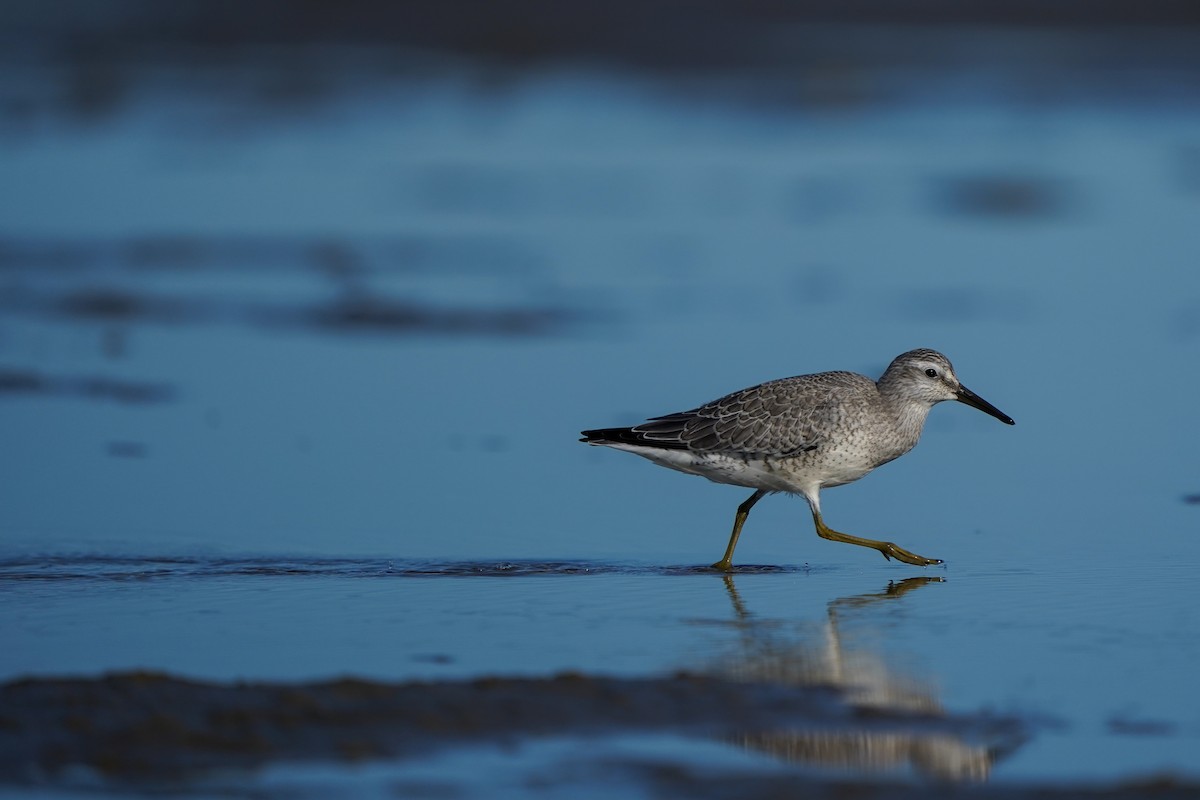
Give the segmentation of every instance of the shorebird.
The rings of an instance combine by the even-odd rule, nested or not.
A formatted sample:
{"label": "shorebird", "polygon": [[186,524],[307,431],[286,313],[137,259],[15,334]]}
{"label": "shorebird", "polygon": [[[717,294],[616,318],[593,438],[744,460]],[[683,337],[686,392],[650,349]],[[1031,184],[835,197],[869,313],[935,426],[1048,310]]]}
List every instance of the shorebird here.
{"label": "shorebird", "polygon": [[810,508],[818,536],[825,539],[873,548],[886,558],[924,567],[943,561],[917,555],[889,542],[858,537],[832,530],[822,520],[819,498],[820,489],[850,483],[911,450],[918,441],[930,409],[939,402],[956,399],[1013,426],[1014,420],[961,384],[947,356],[930,349],[914,349],[895,358],[877,382],[855,372],[835,371],[778,379],[738,391],[691,410],[655,417],[633,427],[585,430],[580,441],[634,453],[660,465],[722,483],[756,489],[738,508],[725,556],[711,567],[730,572],[736,544],[752,507],[767,494],[781,492],[803,495]]}

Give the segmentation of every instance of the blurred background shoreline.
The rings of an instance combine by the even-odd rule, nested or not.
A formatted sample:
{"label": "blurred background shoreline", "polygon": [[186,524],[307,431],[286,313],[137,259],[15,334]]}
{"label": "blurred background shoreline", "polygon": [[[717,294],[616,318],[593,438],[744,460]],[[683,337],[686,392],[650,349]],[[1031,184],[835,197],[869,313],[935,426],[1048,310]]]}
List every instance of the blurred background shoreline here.
{"label": "blurred background shoreline", "polygon": [[473,92],[503,94],[522,78],[551,71],[635,76],[671,93],[758,108],[777,107],[849,113],[858,107],[933,99],[1009,103],[1048,109],[1075,98],[1138,104],[1194,100],[1200,65],[1194,45],[1200,11],[1182,2],[1019,3],[885,2],[566,4],[536,0],[502,4],[479,2],[339,3],[157,3],[134,0],[42,3],[17,1],[5,5],[0,33],[6,43],[2,104],[5,135],[11,137],[56,117],[97,122],[168,80],[175,91],[242,106],[241,113],[252,115],[257,105],[279,114],[370,92],[372,86],[460,77],[464,70]]}

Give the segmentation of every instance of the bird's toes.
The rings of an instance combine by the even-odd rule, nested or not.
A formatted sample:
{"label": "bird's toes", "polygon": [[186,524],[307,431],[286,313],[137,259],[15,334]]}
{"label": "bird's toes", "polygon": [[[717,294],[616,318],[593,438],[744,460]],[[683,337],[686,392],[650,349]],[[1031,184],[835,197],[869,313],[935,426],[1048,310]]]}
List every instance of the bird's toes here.
{"label": "bird's toes", "polygon": [[920,556],[909,552],[890,542],[884,542],[880,551],[888,561],[893,557],[902,562],[918,566],[929,566],[945,563],[940,559],[933,559]]}

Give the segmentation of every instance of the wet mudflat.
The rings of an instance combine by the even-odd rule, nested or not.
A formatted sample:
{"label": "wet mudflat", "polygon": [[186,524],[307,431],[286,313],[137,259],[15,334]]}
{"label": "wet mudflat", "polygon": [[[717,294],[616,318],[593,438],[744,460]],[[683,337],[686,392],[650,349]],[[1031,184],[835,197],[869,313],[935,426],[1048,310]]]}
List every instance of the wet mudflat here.
{"label": "wet mudflat", "polygon": [[[887,10],[808,7],[776,17],[698,9],[666,44],[622,33],[664,22],[650,10],[625,20],[541,13],[528,29],[445,12],[453,3],[374,12],[363,3],[336,21],[297,11],[282,30],[268,2],[233,26],[203,3],[174,18],[134,1],[109,14],[50,19],[17,2],[0,85],[0,477],[0,792],[17,796],[487,797],[1194,796],[1200,793],[1200,647],[1196,358],[1200,357],[1200,117],[1191,101],[1200,82],[1194,22],[1163,4],[1094,6],[1084,18],[929,7],[903,26]],[[771,378],[834,368],[877,375],[896,353],[922,345],[947,352],[965,382],[1018,420],[1008,429],[968,409],[937,407],[916,450],[855,484],[823,494],[825,519],[838,530],[895,540],[947,565],[919,570],[816,538],[802,501],[770,496],[753,510],[731,576],[711,573],[743,493],[577,444],[579,429],[632,423]]]}
{"label": "wet mudflat", "polygon": [[[0,687],[1,780],[29,791],[220,792],[283,796],[295,791],[396,792],[406,796],[480,795],[539,796],[602,786],[648,796],[684,789],[717,798],[739,785],[744,796],[770,796],[788,786],[817,792],[966,791],[1017,797],[1054,788],[1134,796],[1151,784],[1183,797],[1197,788],[1177,766],[1191,763],[1195,719],[1176,699],[1187,691],[1195,643],[1176,640],[1147,600],[1116,615],[1088,599],[1031,612],[1064,584],[1123,580],[1128,574],[1062,575],[1016,571],[888,578],[866,568],[746,567],[724,578],[702,568],[595,562],[401,562],[377,559],[103,558],[13,559],[2,566],[8,614],[0,632],[23,647],[6,658],[10,680]],[[1146,578],[1171,592],[1191,579],[1184,570]],[[1131,692],[1128,675],[1156,675]],[[834,596],[865,584],[874,590]]]}

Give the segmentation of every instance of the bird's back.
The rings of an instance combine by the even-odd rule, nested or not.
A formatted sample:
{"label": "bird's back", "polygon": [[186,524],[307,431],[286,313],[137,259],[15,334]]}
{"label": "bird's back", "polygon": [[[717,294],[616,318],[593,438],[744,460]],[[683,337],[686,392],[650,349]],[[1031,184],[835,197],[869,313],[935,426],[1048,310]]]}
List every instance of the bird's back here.
{"label": "bird's back", "polygon": [[681,434],[692,449],[784,457],[812,451],[828,443],[844,425],[847,412],[857,408],[865,408],[877,401],[878,395],[874,382],[864,376],[849,372],[826,372],[774,380],[732,393],[693,410],[661,419],[685,422]]}

